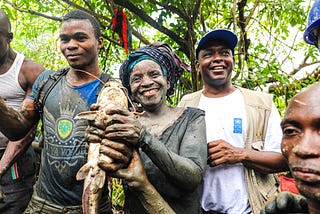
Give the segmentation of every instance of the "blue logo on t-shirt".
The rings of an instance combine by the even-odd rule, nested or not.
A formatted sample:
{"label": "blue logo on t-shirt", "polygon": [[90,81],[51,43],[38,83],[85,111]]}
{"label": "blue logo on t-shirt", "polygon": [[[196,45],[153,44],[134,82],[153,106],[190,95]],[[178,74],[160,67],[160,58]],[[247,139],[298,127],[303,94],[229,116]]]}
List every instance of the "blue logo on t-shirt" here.
{"label": "blue logo on t-shirt", "polygon": [[233,133],[237,134],[241,134],[242,132],[242,118],[234,118]]}

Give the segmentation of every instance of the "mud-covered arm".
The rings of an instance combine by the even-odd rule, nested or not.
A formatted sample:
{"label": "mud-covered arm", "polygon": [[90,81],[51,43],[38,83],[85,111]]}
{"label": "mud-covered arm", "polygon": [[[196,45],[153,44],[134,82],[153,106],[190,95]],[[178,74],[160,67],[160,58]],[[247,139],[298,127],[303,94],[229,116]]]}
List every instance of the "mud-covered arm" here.
{"label": "mud-covered arm", "polygon": [[[138,153],[135,149],[134,149],[130,163],[127,168],[121,169],[113,173],[110,173],[111,176],[119,178],[125,179],[126,183],[131,190],[133,190],[136,195],[146,210],[151,214],[172,214],[176,213],[173,210],[163,198],[149,181],[146,175],[142,162]],[[108,165],[109,164],[105,165],[102,157],[99,162],[100,166],[105,170],[109,171]],[[99,157],[106,155],[102,150]]]}
{"label": "mud-covered arm", "polygon": [[7,145],[6,149],[0,161],[0,178],[8,169],[16,160],[23,152],[25,152],[28,147],[32,142],[35,136],[36,126],[29,131],[25,137],[20,140],[16,141],[9,141]]}
{"label": "mud-covered arm", "polygon": [[136,192],[137,196],[144,207],[150,214],[174,214],[175,212],[156,190],[152,184],[148,181],[141,190]]}
{"label": "mud-covered arm", "polygon": [[28,132],[39,120],[39,116],[37,112],[34,107],[34,102],[31,98],[26,98],[23,102],[18,112],[7,105],[4,100],[0,96],[0,130],[8,139],[12,141],[16,141],[22,139]]}
{"label": "mud-covered arm", "polygon": [[181,129],[184,133],[179,150],[179,154],[177,154],[166,147],[164,143],[159,141],[159,140],[143,128],[140,137],[140,146],[158,168],[174,183],[184,189],[190,190],[194,190],[202,180],[204,170],[205,170],[207,155],[207,147],[204,114],[194,118],[186,124],[186,129]]}

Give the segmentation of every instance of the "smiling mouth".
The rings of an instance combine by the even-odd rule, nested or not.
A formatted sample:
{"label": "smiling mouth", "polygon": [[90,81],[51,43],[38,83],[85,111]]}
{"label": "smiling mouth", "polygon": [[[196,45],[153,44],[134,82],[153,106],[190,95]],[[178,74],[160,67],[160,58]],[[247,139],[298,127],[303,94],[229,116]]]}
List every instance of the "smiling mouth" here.
{"label": "smiling mouth", "polygon": [[212,70],[221,70],[225,68],[222,66],[215,66],[215,68],[214,66]]}
{"label": "smiling mouth", "polygon": [[141,94],[144,96],[151,96],[155,94],[160,90],[157,89],[150,89],[152,90],[143,91]]}

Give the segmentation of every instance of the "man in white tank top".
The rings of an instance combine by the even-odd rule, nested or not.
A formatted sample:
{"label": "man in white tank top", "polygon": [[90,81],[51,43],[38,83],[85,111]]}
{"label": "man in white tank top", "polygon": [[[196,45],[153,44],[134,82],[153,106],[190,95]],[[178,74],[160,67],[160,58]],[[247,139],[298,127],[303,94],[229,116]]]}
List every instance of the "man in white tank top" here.
{"label": "man in white tank top", "polygon": [[[31,143],[34,137],[34,131],[31,130],[24,138],[18,141],[10,142],[0,131],[0,183],[5,196],[0,203],[0,213],[4,214],[11,213],[22,213],[26,207],[32,195],[32,190],[35,179],[35,155]],[[42,66],[30,60],[25,58],[22,54],[18,54],[11,49],[10,43],[13,38],[13,34],[11,32],[11,24],[7,16],[4,11],[0,9],[0,96],[4,98],[7,104],[13,108],[18,109],[25,97],[31,92],[33,83],[37,77],[44,69]]]}

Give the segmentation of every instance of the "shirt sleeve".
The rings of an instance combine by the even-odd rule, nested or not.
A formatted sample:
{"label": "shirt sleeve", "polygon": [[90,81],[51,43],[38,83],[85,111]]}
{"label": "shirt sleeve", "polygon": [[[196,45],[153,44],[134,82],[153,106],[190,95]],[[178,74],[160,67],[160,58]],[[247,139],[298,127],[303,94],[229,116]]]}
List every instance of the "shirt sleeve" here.
{"label": "shirt sleeve", "polygon": [[28,99],[29,98],[33,100],[35,100],[35,97],[39,89],[40,85],[42,85],[43,82],[46,81],[50,74],[55,73],[53,72],[57,72],[53,70],[47,70],[43,72],[37,77],[37,78],[34,83],[32,87],[32,92],[28,95]]}
{"label": "shirt sleeve", "polygon": [[276,152],[281,153],[281,148],[282,134],[283,136],[280,124],[281,122],[281,118],[279,113],[276,107],[273,102],[272,107],[272,109],[270,114],[267,128],[266,137],[264,145],[264,151],[272,151]]}

